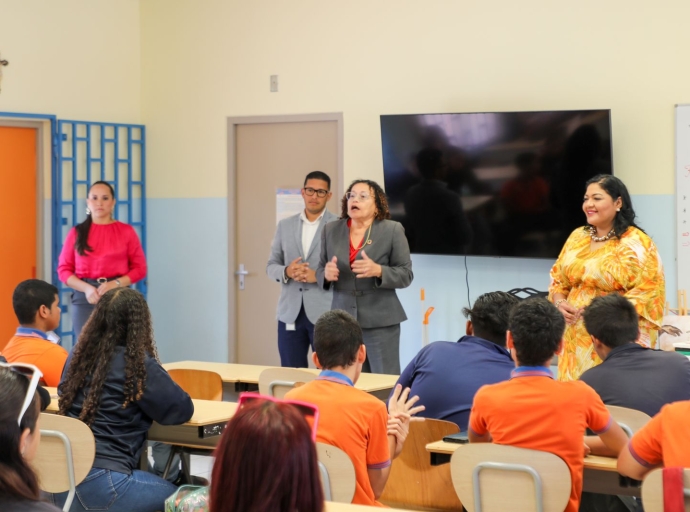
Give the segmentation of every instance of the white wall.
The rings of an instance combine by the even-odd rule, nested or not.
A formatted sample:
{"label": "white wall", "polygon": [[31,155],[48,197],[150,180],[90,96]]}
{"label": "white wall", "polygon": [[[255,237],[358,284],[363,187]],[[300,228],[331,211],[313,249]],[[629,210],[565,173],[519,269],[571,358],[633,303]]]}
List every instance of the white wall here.
{"label": "white wall", "polygon": [[[149,130],[149,193],[160,207],[195,212],[195,201],[225,197],[227,165],[226,116],[344,112],[345,181],[361,176],[383,181],[379,119],[380,114],[612,108],[615,171],[641,205],[641,222],[658,240],[667,269],[674,267],[673,213],[667,206],[673,199],[673,105],[690,101],[690,67],[684,65],[690,34],[685,25],[690,13],[688,1],[673,0],[655,4],[619,0],[566,3],[541,0],[510,1],[430,0],[350,0],[346,2],[254,0],[147,0],[141,3],[142,45],[142,113]],[[463,322],[458,312],[467,300],[462,258],[413,258],[416,279],[412,287],[400,294],[411,320],[403,325],[403,363],[415,352],[420,333],[417,291],[423,285],[439,310],[432,319],[432,339],[455,339]],[[521,285],[545,289],[550,261],[470,258],[471,301],[481,292]],[[197,217],[189,224],[204,232],[202,248],[180,245],[181,260],[193,261],[201,279],[229,280],[215,254],[227,252],[226,219]],[[205,315],[214,310],[218,322],[200,327],[204,341],[221,331],[227,298],[199,296],[190,282],[173,301],[191,315]],[[152,263],[152,283],[174,275],[177,269],[162,259]],[[166,239],[179,232],[162,210],[156,230]],[[269,93],[269,75],[279,74],[280,93]],[[218,339],[210,353],[222,357],[225,339]],[[185,322],[179,320],[165,328],[172,338]],[[161,296],[155,307],[163,311],[174,299]],[[177,344],[169,353],[188,354],[192,349]]]}
{"label": "white wall", "polygon": [[3,71],[2,91],[0,95],[0,111],[53,114],[65,119],[135,123],[141,120],[141,53],[139,0],[0,0],[0,55],[10,63]]}

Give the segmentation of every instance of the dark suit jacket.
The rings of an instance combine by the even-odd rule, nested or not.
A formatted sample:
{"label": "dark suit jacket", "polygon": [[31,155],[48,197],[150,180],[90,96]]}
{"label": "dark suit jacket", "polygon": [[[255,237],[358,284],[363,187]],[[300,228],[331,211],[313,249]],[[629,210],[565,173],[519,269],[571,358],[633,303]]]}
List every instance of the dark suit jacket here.
{"label": "dark suit jacket", "polygon": [[[358,321],[362,328],[375,328],[395,325],[407,319],[403,308],[395,292],[395,288],[405,288],[411,284],[413,277],[408,243],[402,225],[397,222],[388,220],[374,221],[369,238],[371,243],[363,246],[367,256],[382,266],[382,278],[357,278],[351,269],[349,261],[349,251],[350,237],[346,219],[332,222],[325,225],[322,233],[320,262],[316,274],[318,284],[325,289],[333,289],[332,309],[341,309],[353,315]],[[339,272],[338,281],[330,282],[324,278],[325,265],[336,255]],[[356,259],[361,259],[361,250],[357,255]]]}

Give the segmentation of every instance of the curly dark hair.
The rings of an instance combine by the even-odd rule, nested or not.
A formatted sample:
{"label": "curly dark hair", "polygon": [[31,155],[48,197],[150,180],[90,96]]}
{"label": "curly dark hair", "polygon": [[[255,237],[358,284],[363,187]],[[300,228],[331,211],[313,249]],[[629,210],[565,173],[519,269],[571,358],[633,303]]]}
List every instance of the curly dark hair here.
{"label": "curly dark hair", "polygon": [[619,238],[632,226],[644,232],[635,222],[636,216],[628,190],[624,183],[618,178],[609,174],[600,174],[595,176],[586,182],[586,187],[592,184],[596,183],[615,201],[620,197],[622,203],[620,211],[616,213],[613,224],[614,234],[614,238]]}
{"label": "curly dark hair", "polygon": [[158,360],[154,339],[150,311],[142,294],[131,288],[116,288],[103,295],[83,329],[73,353],[72,357],[64,382],[60,385],[59,414],[65,415],[72,405],[76,397],[84,388],[88,388],[79,419],[88,425],[93,423],[98,407],[102,390],[116,347],[125,347],[125,361],[124,408],[134,401],[140,399],[144,392],[146,377],[145,360],[148,355]]}
{"label": "curly dark hair", "polygon": [[375,220],[391,219],[387,198],[385,193],[379,184],[371,180],[357,179],[350,184],[341,202],[341,219],[349,219],[347,194],[351,191],[354,186],[359,183],[363,183],[369,186],[375,199],[377,212]]}
{"label": "curly dark hair", "polygon": [[477,298],[471,309],[467,308],[463,308],[463,313],[472,323],[475,336],[492,342],[502,347],[506,347],[506,332],[508,328],[508,322],[510,313],[513,307],[520,302],[518,298],[506,292],[497,291],[483,294]]}
{"label": "curly dark hair", "polygon": [[554,305],[544,298],[534,297],[521,301],[512,308],[509,318],[508,327],[512,335],[518,361],[520,366],[540,366],[548,363],[558,349],[565,330],[565,321],[563,316]]}

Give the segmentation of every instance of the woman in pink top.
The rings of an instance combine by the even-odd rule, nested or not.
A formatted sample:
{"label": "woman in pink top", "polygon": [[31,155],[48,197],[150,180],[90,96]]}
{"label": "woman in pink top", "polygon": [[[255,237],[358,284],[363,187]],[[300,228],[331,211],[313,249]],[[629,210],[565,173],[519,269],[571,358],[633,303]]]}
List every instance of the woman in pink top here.
{"label": "woman in pink top", "polygon": [[101,296],[113,288],[134,284],[146,276],[147,268],[145,256],[138,236],[132,226],[113,220],[112,213],[116,203],[113,187],[107,182],[97,181],[89,189],[87,200],[87,216],[85,221],[77,225],[68,233],[59,259],[58,270],[59,279],[74,290],[70,308],[75,344],[83,327]]}

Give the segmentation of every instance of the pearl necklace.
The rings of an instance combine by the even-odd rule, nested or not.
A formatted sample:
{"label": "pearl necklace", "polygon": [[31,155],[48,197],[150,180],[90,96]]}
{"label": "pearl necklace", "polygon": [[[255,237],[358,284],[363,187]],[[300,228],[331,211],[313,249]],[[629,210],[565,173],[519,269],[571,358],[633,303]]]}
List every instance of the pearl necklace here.
{"label": "pearl necklace", "polygon": [[588,228],[590,235],[591,238],[593,242],[604,242],[608,240],[612,237],[615,236],[615,231],[613,228],[604,236],[600,237],[596,236],[597,231],[595,227],[593,226],[589,226]]}

